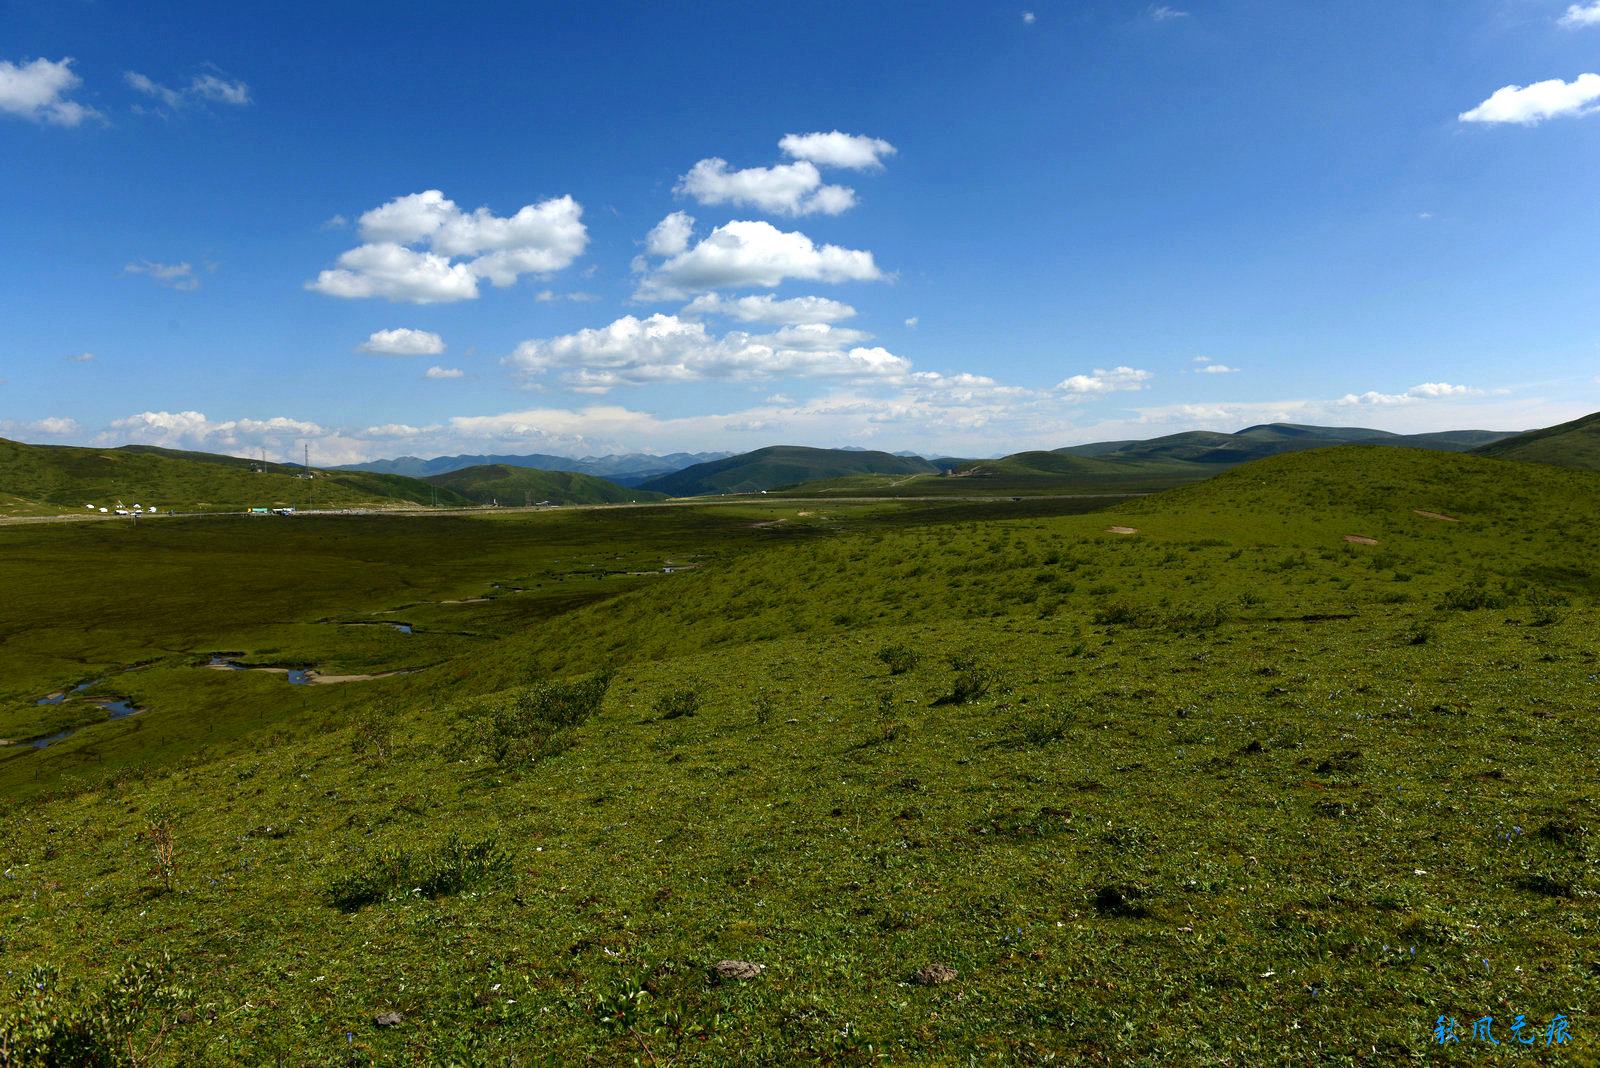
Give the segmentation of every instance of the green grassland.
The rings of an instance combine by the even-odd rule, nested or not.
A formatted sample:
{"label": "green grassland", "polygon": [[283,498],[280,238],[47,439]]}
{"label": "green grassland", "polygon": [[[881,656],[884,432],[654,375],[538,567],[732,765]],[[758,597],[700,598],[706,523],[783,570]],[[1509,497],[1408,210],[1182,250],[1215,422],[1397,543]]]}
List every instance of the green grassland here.
{"label": "green grassland", "polygon": [[1481,446],[1473,450],[1477,454],[1503,459],[1577,467],[1592,471],[1600,470],[1600,412],[1570,422],[1537,430]]}
{"label": "green grassland", "polygon": [[[148,701],[148,711],[0,761],[0,960],[18,986],[0,1032],[15,1043],[25,1021],[92,1046],[107,1012],[150,1064],[1333,1064],[1595,1063],[1600,1020],[1597,619],[1600,474],[1416,449],[1351,447],[1285,454],[1089,515],[1070,500],[740,503],[467,517],[321,519],[303,542],[272,546],[244,521],[175,521],[161,530],[0,529],[0,577],[24,591],[5,613],[6,715],[30,715],[29,698],[128,666],[101,686]],[[216,650],[250,662],[419,671],[314,688],[189,666]],[[764,965],[757,979],[717,981],[712,965],[730,958]],[[1492,1015],[1499,1049],[1472,1040],[1472,1020]],[[1461,1043],[1434,1043],[1438,1017],[1455,1018]],[[164,597],[141,631],[129,601]],[[1516,1015],[1539,1029],[1533,1045],[1512,1045]],[[954,969],[950,982],[912,982],[931,963]],[[1560,1014],[1572,1040],[1546,1046],[1546,1025]],[[410,621],[414,634],[331,622]],[[293,562],[307,577],[298,591],[279,588]],[[85,637],[69,623],[105,616]]]}
{"label": "green grassland", "polygon": [[475,466],[425,478],[426,483],[449,490],[478,504],[518,505],[545,502],[559,505],[576,504],[630,503],[665,499],[665,494],[625,487],[594,476],[564,471],[547,471],[501,464]]}
{"label": "green grassland", "polygon": [[247,459],[149,449],[106,449],[28,445],[0,438],[0,516],[36,516],[86,513],[85,504],[109,508],[120,502],[158,508],[163,512],[243,511],[251,507],[280,507],[336,509],[440,504],[459,507],[473,504],[466,498],[402,476],[357,472],[316,472],[315,479],[296,478],[297,469],[272,464],[265,472],[253,472]]}

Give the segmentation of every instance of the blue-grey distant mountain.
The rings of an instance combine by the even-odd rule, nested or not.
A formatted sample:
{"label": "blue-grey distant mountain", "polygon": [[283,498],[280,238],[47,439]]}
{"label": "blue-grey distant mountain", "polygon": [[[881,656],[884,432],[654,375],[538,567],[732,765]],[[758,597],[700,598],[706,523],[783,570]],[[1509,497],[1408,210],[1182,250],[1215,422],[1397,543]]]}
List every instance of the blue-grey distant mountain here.
{"label": "blue-grey distant mountain", "polygon": [[705,452],[701,453],[677,453],[661,456],[637,453],[576,458],[544,454],[508,455],[458,455],[426,459],[410,456],[346,465],[343,469],[407,475],[414,478],[430,477],[479,466],[498,465],[577,473],[598,477],[625,486],[635,486],[649,479],[674,472],[698,463],[717,460],[733,455],[728,452]]}
{"label": "blue-grey distant mountain", "polygon": [[1191,431],[1144,440],[1128,440],[1092,443],[1053,450],[1058,453],[1087,458],[1125,460],[1176,460],[1202,464],[1232,465],[1286,452],[1350,444],[1379,444],[1464,452],[1513,436],[1513,432],[1466,430],[1404,435],[1366,428],[1317,426],[1276,423],[1250,427],[1232,434],[1207,431]]}
{"label": "blue-grey distant mountain", "polygon": [[683,497],[720,493],[754,493],[814,480],[862,474],[920,474],[936,472],[939,468],[921,457],[905,457],[883,452],[854,449],[821,449],[796,446],[772,446],[747,453],[698,464],[641,484],[640,488]]}

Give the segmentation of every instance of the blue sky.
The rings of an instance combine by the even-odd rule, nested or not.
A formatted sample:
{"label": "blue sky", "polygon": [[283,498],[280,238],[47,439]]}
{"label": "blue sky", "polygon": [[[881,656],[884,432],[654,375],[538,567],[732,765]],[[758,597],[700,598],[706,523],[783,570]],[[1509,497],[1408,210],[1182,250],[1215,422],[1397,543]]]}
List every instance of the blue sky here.
{"label": "blue sky", "polygon": [[778,442],[973,455],[1281,420],[1402,430],[1539,427],[1600,410],[1600,0],[1469,0],[1296,5],[1253,0],[852,3],[675,5],[335,3],[135,4],[114,0],[11,0],[0,22],[0,437],[64,444],[148,444],[295,458],[309,442],[315,463],[462,452],[740,451]]}

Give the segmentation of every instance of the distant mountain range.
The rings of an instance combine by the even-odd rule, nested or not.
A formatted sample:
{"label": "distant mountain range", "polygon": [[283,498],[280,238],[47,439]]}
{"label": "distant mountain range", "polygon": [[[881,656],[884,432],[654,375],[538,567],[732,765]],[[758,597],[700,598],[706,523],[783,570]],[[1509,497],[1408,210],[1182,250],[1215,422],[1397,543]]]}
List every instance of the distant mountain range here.
{"label": "distant mountain range", "polygon": [[677,453],[661,456],[640,453],[618,454],[578,459],[548,454],[502,455],[459,455],[425,459],[409,456],[342,466],[337,469],[377,472],[423,478],[474,467],[497,465],[591,475],[624,486],[634,486],[649,480],[702,462],[719,460],[734,454],[727,452],[705,452],[701,453]]}
{"label": "distant mountain range", "polygon": [[935,473],[939,470],[934,464],[918,456],[906,456],[860,449],[823,449],[794,446],[772,446],[747,453],[696,464],[642,483],[640,488],[678,496],[693,496],[717,493],[754,493],[809,481],[861,474],[896,474],[913,475]]}
{"label": "distant mountain range", "polygon": [[663,494],[627,487],[593,476],[574,472],[541,470],[506,464],[490,464],[477,466],[426,477],[422,481],[484,505],[517,506],[543,504],[581,504],[626,503],[662,500]]}
{"label": "distant mountain range", "polygon": [[842,492],[894,496],[924,493],[1136,492],[1196,481],[1238,464],[1288,452],[1346,445],[1403,446],[1600,470],[1600,412],[1562,425],[1521,433],[1469,430],[1405,435],[1364,428],[1274,423],[1250,427],[1232,434],[1196,430],[1144,440],[1107,441],[978,460],[845,448],[772,446],[745,453],[622,454],[578,459],[551,455],[408,457],[320,470],[312,483],[297,478],[299,465],[265,464],[249,458],[136,445],[112,449],[27,445],[0,439],[0,515],[40,514],[139,499],[179,510],[221,510],[270,505],[337,507],[431,504],[451,506],[644,502],[666,496],[754,493],[835,480],[834,487],[810,488],[812,495]]}
{"label": "distant mountain range", "polygon": [[1350,444],[1391,445],[1464,452],[1514,436],[1513,432],[1470,430],[1404,435],[1366,428],[1334,427],[1275,423],[1253,426],[1231,434],[1206,431],[1191,431],[1144,440],[1109,441],[1061,448],[1054,452],[1075,456],[1123,460],[1176,460],[1205,464],[1236,464],[1280,453]]}

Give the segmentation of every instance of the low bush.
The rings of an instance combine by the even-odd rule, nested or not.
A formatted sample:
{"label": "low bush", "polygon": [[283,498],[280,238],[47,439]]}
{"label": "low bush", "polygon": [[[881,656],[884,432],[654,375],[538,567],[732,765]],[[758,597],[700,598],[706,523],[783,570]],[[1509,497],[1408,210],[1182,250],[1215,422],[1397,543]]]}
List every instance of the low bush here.
{"label": "low bush", "polygon": [[0,1008],[0,1068],[59,1066],[63,1068],[119,1068],[150,1063],[175,1025],[181,1008],[191,995],[180,984],[170,956],[164,954],[159,961],[130,961],[99,993],[89,992],[79,980],[63,986],[57,967],[37,964],[19,981],[8,1004]]}
{"label": "low bush", "polygon": [[458,835],[453,835],[436,849],[427,851],[388,849],[373,855],[357,868],[335,877],[327,889],[328,898],[333,905],[346,911],[354,911],[365,905],[384,901],[397,891],[431,898],[457,893],[504,871],[511,861],[493,836],[474,843],[463,842]]}
{"label": "low bush", "polygon": [[1000,679],[999,671],[970,655],[958,655],[950,657],[950,666],[956,673],[950,691],[933,702],[937,705],[965,704],[985,696]]}
{"label": "low bush", "polygon": [[658,717],[664,720],[696,715],[700,707],[701,699],[699,691],[693,688],[684,688],[670,691],[657,697],[652,707]]}
{"label": "low bush", "polygon": [[892,645],[881,648],[876,654],[876,658],[887,666],[892,675],[904,674],[915,669],[921,661],[921,652],[906,645]]}

